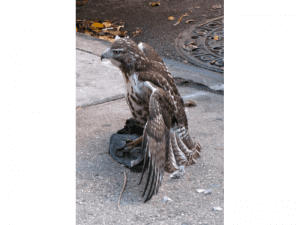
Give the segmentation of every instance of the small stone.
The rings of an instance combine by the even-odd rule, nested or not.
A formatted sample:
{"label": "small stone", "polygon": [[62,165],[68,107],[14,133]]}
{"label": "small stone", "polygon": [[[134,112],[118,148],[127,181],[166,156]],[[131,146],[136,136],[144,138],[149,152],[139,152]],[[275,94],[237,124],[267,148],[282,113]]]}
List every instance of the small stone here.
{"label": "small stone", "polygon": [[173,201],[171,199],[166,196],[164,196],[162,202],[164,202]]}
{"label": "small stone", "polygon": [[197,191],[196,189],[197,193],[202,193],[206,191],[203,189],[197,189]]}
{"label": "small stone", "polygon": [[212,209],[215,211],[221,211],[223,209],[220,207],[213,207]]}
{"label": "small stone", "polygon": [[211,194],[212,193],[211,189],[204,191],[204,194],[208,195],[206,194]]}

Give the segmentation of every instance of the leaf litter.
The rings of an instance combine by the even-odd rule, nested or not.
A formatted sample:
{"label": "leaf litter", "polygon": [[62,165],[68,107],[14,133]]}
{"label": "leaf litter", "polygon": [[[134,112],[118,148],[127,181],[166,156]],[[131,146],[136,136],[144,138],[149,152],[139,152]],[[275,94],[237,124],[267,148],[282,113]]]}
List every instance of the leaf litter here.
{"label": "leaf litter", "polygon": [[105,21],[101,21],[96,19],[90,20],[83,20],[77,19],[76,22],[76,31],[87,35],[96,37],[100,39],[112,42],[114,41],[116,36],[125,37],[128,31],[123,31],[119,29],[124,28],[124,26],[125,22],[120,21],[115,23],[111,21],[107,20]]}

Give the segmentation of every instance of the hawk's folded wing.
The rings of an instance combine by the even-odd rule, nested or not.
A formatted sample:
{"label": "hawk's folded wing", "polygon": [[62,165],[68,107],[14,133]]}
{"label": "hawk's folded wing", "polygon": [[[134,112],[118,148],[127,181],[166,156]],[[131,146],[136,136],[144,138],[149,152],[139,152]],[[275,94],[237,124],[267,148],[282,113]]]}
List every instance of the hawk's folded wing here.
{"label": "hawk's folded wing", "polygon": [[143,196],[144,197],[147,191],[147,196],[145,202],[151,199],[152,195],[157,193],[163,177],[164,170],[166,158],[166,154],[168,150],[169,136],[169,131],[172,124],[172,113],[174,109],[171,103],[170,97],[161,89],[155,85],[151,84],[153,88],[149,103],[149,118],[145,126],[143,137],[143,147],[145,155],[144,158],[144,165],[143,172],[141,178],[141,182],[145,171],[148,164],[148,171],[149,171],[144,191]]}

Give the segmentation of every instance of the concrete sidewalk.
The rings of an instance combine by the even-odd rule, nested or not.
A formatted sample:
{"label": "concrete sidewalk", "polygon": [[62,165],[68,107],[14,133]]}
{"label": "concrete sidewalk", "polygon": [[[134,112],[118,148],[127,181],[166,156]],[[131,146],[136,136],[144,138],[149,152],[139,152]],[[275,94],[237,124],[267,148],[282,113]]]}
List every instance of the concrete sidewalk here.
{"label": "concrete sidewalk", "polygon": [[[224,96],[190,87],[181,86],[177,87],[184,99],[196,102],[196,106],[188,109],[187,113],[191,135],[202,144],[201,158],[197,159],[197,164],[187,167],[185,176],[178,180],[171,180],[166,172],[158,194],[145,204],[141,202],[141,196],[144,185],[138,186],[139,179],[141,174],[132,172],[112,159],[108,152],[109,140],[111,135],[124,126],[125,122],[131,115],[124,98],[124,86],[121,73],[108,61],[100,61],[100,56],[109,43],[77,33],[76,69],[77,81],[77,98],[76,102],[77,112],[76,142],[77,146],[76,162],[77,214],[77,224],[214,224],[219,225],[224,223],[224,211],[213,211],[212,207],[224,207],[224,153],[223,148],[224,142],[223,133],[224,129],[223,124]],[[164,59],[167,66],[174,77],[179,77],[200,83],[214,90],[222,89],[224,83],[223,75],[180,63]],[[121,212],[117,207],[118,200],[123,186],[124,179],[123,170],[127,173],[127,184],[121,200]],[[208,195],[196,192],[197,189],[211,189],[212,193]],[[161,199],[165,196],[172,198],[171,202],[163,203]]]}

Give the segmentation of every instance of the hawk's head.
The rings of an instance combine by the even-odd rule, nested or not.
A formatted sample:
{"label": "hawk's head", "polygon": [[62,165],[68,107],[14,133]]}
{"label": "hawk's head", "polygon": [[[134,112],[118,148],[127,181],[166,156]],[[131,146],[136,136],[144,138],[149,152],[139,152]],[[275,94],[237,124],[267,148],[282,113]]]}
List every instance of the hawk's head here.
{"label": "hawk's head", "polygon": [[136,68],[137,66],[141,66],[143,61],[147,61],[148,60],[146,55],[139,49],[137,44],[132,40],[128,38],[119,38],[112,43],[111,46],[106,49],[101,56],[101,60],[104,59],[111,59],[112,63],[118,66],[118,67],[122,66],[126,68]]}

